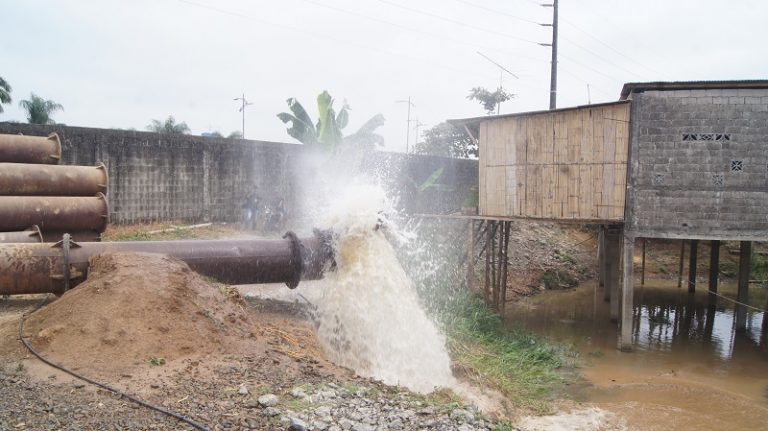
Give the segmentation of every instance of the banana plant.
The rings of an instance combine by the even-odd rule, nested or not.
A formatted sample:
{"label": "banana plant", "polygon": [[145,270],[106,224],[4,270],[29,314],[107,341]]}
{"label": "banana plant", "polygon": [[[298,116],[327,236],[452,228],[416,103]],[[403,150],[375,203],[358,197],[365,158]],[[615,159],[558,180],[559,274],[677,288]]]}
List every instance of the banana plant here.
{"label": "banana plant", "polygon": [[337,114],[333,107],[334,100],[327,91],[323,91],[317,98],[317,105],[319,117],[315,124],[299,101],[294,98],[286,99],[290,111],[277,114],[278,118],[285,124],[289,126],[287,132],[290,136],[306,145],[314,146],[320,148],[327,153],[335,153],[346,147],[355,146],[369,149],[383,145],[383,137],[373,132],[384,123],[384,118],[380,113],[367,121],[357,132],[345,137],[342,130],[348,125],[350,106],[345,102]]}

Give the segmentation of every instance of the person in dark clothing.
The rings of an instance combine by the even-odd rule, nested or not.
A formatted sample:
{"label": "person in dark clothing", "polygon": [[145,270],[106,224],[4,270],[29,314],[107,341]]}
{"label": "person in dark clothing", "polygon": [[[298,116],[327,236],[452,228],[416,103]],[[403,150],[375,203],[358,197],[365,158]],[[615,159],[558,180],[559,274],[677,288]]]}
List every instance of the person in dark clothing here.
{"label": "person in dark clothing", "polygon": [[242,206],[243,212],[243,230],[255,230],[257,225],[260,201],[260,198],[257,193],[255,188],[248,193]]}

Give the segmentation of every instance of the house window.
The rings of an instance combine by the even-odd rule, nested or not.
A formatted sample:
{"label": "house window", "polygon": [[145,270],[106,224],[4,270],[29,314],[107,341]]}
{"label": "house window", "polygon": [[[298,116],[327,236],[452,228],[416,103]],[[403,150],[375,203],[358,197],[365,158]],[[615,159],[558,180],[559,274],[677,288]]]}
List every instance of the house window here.
{"label": "house window", "polygon": [[724,185],[724,175],[722,174],[716,174],[712,176],[712,181],[714,186],[717,187],[723,187]]}
{"label": "house window", "polygon": [[664,185],[665,183],[665,176],[662,174],[655,174],[654,178],[653,179],[653,185],[658,186]]}
{"label": "house window", "polygon": [[731,171],[734,172],[742,172],[743,170],[743,161],[741,160],[732,160],[731,163]]}

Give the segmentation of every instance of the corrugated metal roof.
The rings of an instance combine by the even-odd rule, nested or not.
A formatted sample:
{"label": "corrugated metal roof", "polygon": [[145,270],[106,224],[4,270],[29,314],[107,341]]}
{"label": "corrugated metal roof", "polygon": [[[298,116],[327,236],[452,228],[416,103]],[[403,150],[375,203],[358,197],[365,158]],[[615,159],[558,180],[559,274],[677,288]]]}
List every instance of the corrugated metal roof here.
{"label": "corrugated metal roof", "polygon": [[612,102],[600,103],[561,108],[550,110],[531,111],[491,116],[493,115],[478,117],[474,117],[462,119],[450,119],[446,121],[455,126],[462,126],[477,123],[484,121],[509,118],[514,117],[533,115],[552,113],[556,113],[578,109],[600,107],[628,103],[628,101],[618,101]]}
{"label": "corrugated metal roof", "polygon": [[643,82],[625,83],[621,91],[620,100],[626,100],[631,93],[637,92],[657,90],[665,91],[676,90],[703,89],[757,89],[768,88],[768,80],[728,80],[726,81],[677,81],[665,82],[661,81],[653,82]]}

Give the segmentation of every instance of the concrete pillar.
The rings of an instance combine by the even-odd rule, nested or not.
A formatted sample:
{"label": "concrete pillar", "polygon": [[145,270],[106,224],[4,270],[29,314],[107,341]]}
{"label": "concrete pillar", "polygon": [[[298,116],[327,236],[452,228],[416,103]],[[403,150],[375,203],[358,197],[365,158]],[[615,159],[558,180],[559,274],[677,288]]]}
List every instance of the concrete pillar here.
{"label": "concrete pillar", "polygon": [[620,305],[621,301],[620,294],[620,287],[622,267],[621,262],[622,242],[623,238],[622,229],[619,227],[608,227],[605,234],[606,240],[606,251],[605,256],[606,266],[606,283],[610,293],[610,320],[613,322],[618,322]]}
{"label": "concrete pillar", "polygon": [[698,240],[691,240],[690,247],[689,268],[688,293],[695,293],[696,281],[697,259]]}
{"label": "concrete pillar", "polygon": [[[719,265],[720,241],[716,240],[711,241],[710,252],[709,277],[709,292],[712,292],[716,293],[718,289]],[[711,298],[715,295],[710,295]]]}
{"label": "concrete pillar", "polygon": [[633,262],[635,242],[635,238],[631,236],[623,236],[622,282],[620,334],[620,351],[628,352],[632,350],[633,318],[633,297],[634,291]]}
{"label": "concrete pillar", "polygon": [[[748,290],[750,274],[750,268],[752,249],[752,242],[748,241],[742,241],[740,244],[740,253],[738,279],[738,286],[737,301],[746,304],[748,301]],[[747,311],[746,307],[736,304],[736,331],[746,331]]]}

